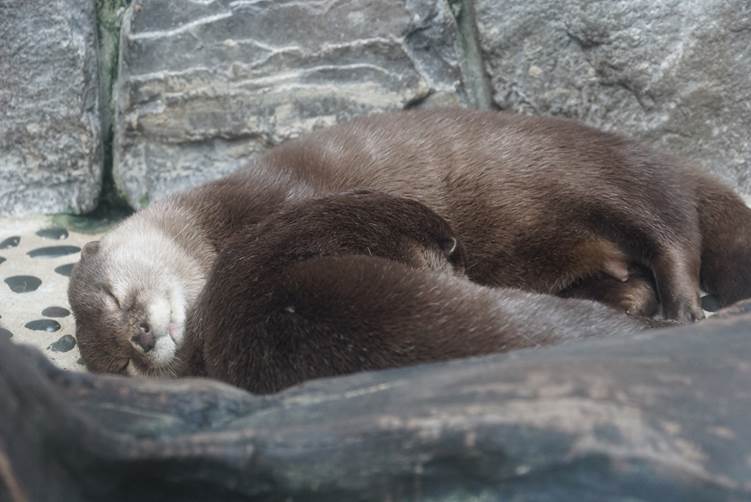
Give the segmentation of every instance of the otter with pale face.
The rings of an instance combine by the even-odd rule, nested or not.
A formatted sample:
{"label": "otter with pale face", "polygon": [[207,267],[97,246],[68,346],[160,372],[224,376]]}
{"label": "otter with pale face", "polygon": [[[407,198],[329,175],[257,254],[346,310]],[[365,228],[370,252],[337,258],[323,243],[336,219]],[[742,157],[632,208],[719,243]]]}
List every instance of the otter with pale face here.
{"label": "otter with pale face", "polygon": [[[184,341],[188,308],[195,300],[206,278],[212,250],[195,241],[195,236],[187,228],[165,227],[160,220],[130,219],[101,240],[88,243],[82,250],[80,263],[74,267],[69,289],[72,306],[76,314],[78,344],[83,358],[91,371],[137,375],[174,375],[177,353]],[[173,208],[172,218],[179,218],[180,210]],[[185,246],[191,243],[195,245],[190,253]],[[130,245],[134,239],[138,240],[138,248]],[[165,233],[174,228],[175,233]]]}
{"label": "otter with pale face", "polygon": [[[751,296],[751,211],[731,189],[682,161],[617,135],[596,130],[569,120],[454,109],[412,111],[371,116],[312,133],[273,148],[236,173],[151,205],[137,213],[102,240],[97,253],[86,253],[72,276],[69,298],[77,323],[77,334],[85,363],[93,370],[119,370],[133,358],[132,373],[137,373],[150,353],[166,354],[180,345],[181,319],[188,318],[215,260],[238,233],[260,223],[288,204],[363,188],[419,201],[448,222],[466,248],[466,276],[477,284],[498,288],[515,288],[537,293],[590,298],[639,316],[653,313],[658,302],[665,319],[688,322],[703,318],[699,289],[715,295],[723,306]],[[126,317],[116,317],[129,308],[128,298],[143,302],[140,317],[134,307]],[[169,375],[170,366],[161,355],[159,368],[139,371]],[[137,331],[139,317],[146,320],[150,334]],[[150,304],[170,305],[169,317],[165,309]],[[120,292],[112,290],[112,284],[122,284]],[[120,354],[127,348],[134,356]],[[249,287],[248,295],[260,294]]]}

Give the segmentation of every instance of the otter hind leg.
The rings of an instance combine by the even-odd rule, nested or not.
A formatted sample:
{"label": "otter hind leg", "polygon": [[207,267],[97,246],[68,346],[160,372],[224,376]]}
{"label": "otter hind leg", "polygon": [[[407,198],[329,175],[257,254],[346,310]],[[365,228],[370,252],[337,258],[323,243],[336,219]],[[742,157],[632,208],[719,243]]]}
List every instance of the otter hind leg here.
{"label": "otter hind leg", "polygon": [[689,246],[676,244],[664,244],[657,246],[657,250],[649,261],[650,270],[642,270],[632,264],[644,260],[631,255],[613,241],[597,238],[584,241],[574,247],[567,267],[569,282],[554,292],[563,296],[577,296],[602,302],[635,315],[646,316],[653,315],[660,304],[665,319],[683,322],[690,322],[705,318],[700,302],[699,253]]}
{"label": "otter hind leg", "polygon": [[663,248],[653,259],[651,265],[660,302],[666,319],[682,322],[693,322],[704,318],[700,297],[700,259],[697,253],[675,246]]}
{"label": "otter hind leg", "polygon": [[[592,277],[606,277],[618,282],[627,282],[629,277],[629,264],[632,260],[615,242],[596,236],[590,236],[574,243],[552,247],[553,253],[548,249],[540,251],[540,255],[548,254],[548,266],[545,273],[537,274],[542,277],[541,287],[537,288],[539,292],[557,295],[561,296],[562,292]],[[585,297],[601,301],[599,297]],[[597,293],[592,289],[593,294]]]}
{"label": "otter hind leg", "polygon": [[607,273],[600,273],[583,279],[560,293],[560,296],[567,298],[580,298],[598,301],[633,316],[646,317],[652,317],[659,312],[659,302],[652,277],[649,272],[640,267],[631,267],[625,280],[618,279]]}

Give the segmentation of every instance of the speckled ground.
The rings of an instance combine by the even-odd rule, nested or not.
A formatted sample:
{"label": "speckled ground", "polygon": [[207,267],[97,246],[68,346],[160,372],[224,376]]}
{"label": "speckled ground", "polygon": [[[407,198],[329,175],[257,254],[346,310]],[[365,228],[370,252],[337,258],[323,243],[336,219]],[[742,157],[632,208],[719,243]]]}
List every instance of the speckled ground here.
{"label": "speckled ground", "polygon": [[102,233],[82,233],[64,227],[49,217],[34,217],[21,219],[0,219],[0,306],[0,337],[10,337],[15,342],[31,344],[41,349],[57,365],[66,369],[83,370],[76,345],[74,324],[66,294],[70,271],[74,263],[78,261],[81,247],[88,241],[96,239]]}

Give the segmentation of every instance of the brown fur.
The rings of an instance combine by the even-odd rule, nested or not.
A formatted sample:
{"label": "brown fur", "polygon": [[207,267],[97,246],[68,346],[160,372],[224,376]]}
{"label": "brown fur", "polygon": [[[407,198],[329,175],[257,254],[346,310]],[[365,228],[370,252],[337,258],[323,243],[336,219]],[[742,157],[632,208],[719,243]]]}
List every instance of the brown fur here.
{"label": "brown fur", "polygon": [[[320,131],[273,149],[247,169],[218,182],[189,193],[191,207],[197,207],[216,246],[234,232],[236,222],[258,221],[282,201],[358,188],[372,189],[419,200],[448,220],[468,249],[468,276],[476,281],[491,286],[510,286],[538,292],[559,293],[582,278],[638,264],[652,272],[666,318],[686,321],[703,317],[698,296],[700,282],[726,302],[751,296],[751,212],[732,190],[676,159],[614,134],[599,131],[570,120],[464,110],[448,110],[376,115]],[[260,193],[264,200],[254,203]]]}
{"label": "brown fur", "polygon": [[[290,205],[255,227],[238,233],[219,256],[189,322],[188,343],[184,357],[189,363],[181,373],[190,376],[210,376],[258,393],[274,392],[308,379],[538,346],[586,336],[632,333],[651,325],[589,301],[567,300],[508,289],[490,289],[455,276],[462,253],[445,254],[454,236],[447,224],[423,206],[411,201],[375,193],[331,196]],[[420,257],[426,254],[438,257],[429,268]]]}
{"label": "brown fur", "polygon": [[650,274],[641,267],[630,267],[627,271],[627,278],[620,280],[606,274],[600,273],[582,279],[559,293],[559,296],[566,298],[576,298],[595,299],[625,312],[630,315],[645,317],[653,317],[659,313],[659,301],[654,286],[654,282]]}
{"label": "brown fur", "polygon": [[[700,318],[699,285],[726,303],[751,296],[751,212],[733,191],[675,158],[653,151],[627,139],[568,120],[465,110],[417,111],[372,116],[313,133],[277,147],[233,175],[155,204],[132,218],[154,220],[168,208],[184,208],[199,243],[180,244],[205,268],[240,229],[260,222],[288,202],[355,189],[369,189],[419,200],[447,220],[466,247],[467,277],[483,285],[518,288],[541,293],[561,294],[585,280],[596,286],[599,277],[614,276],[622,280],[622,271],[641,266],[652,278],[666,318],[684,321]],[[79,323],[77,337],[96,343],[101,334],[95,308],[90,308],[95,293],[86,282],[87,273],[73,271],[70,301]],[[590,289],[597,299],[621,306],[623,297],[632,294],[628,280],[622,285],[606,279],[606,284]],[[206,249],[197,256],[195,247]]]}

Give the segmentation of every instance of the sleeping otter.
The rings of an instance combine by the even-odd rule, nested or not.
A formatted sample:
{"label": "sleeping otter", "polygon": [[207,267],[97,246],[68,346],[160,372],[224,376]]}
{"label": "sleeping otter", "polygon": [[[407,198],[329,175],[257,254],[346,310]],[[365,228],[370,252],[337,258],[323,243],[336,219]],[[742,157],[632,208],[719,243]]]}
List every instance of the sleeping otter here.
{"label": "sleeping otter", "polygon": [[[371,189],[418,200],[446,219],[466,247],[466,275],[479,284],[497,287],[513,287],[541,293],[561,294],[580,283],[608,276],[607,289],[620,307],[640,314],[641,298],[633,305],[623,305],[620,283],[629,285],[629,268],[642,267],[651,276],[666,318],[686,321],[700,318],[699,285],[726,304],[751,296],[751,212],[732,190],[674,158],[650,150],[630,140],[567,120],[465,110],[399,112],[372,116],[316,132],[274,148],[237,173],[154,204],[136,214],[82,254],[86,257],[73,271],[68,295],[77,321],[77,334],[85,362],[93,369],[107,369],[128,346],[152,345],[151,336],[132,339],[147,329],[161,345],[155,362],[165,368],[184,339],[185,320],[216,256],[239,229],[259,223],[286,203],[354,189]],[[100,362],[87,347],[104,347]],[[128,308],[133,298],[141,305],[139,312]]]}
{"label": "sleeping otter", "polygon": [[461,277],[462,252],[447,224],[418,203],[377,193],[356,193],[330,196],[289,205],[260,224],[239,232],[223,249],[189,319],[185,351],[178,354],[187,362],[179,372],[183,376],[209,376],[258,393],[274,392],[309,379],[539,346],[587,336],[633,333],[654,325],[654,321],[638,320],[591,301],[564,299],[510,289],[481,287]]}

